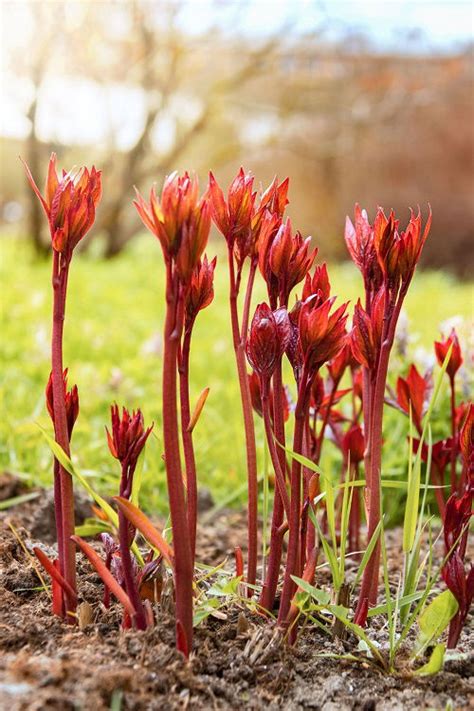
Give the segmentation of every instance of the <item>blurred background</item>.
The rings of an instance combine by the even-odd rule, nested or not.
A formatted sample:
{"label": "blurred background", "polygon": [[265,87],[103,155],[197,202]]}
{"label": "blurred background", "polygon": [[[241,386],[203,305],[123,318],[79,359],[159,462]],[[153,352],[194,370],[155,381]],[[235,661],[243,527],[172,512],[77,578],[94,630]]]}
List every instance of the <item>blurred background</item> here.
{"label": "blurred background", "polygon": [[38,202],[27,186],[18,156],[23,156],[41,181],[50,152],[57,151],[61,166],[94,163],[104,171],[104,196],[92,237],[81,248],[111,258],[120,253],[141,226],[130,204],[134,185],[144,190],[172,170],[194,169],[205,183],[209,167],[227,184],[241,163],[265,184],[276,174],[291,177],[289,214],[301,232],[314,235],[324,259],[346,259],[342,233],[344,218],[358,200],[373,214],[376,206],[393,207],[405,220],[409,206],[432,204],[434,223],[424,256],[424,266],[447,268],[465,277],[473,267],[474,181],[473,9],[472,2],[417,0],[343,2],[339,0],[48,0],[2,1],[2,90],[0,208],[2,235],[19,235],[31,241],[38,256],[48,252],[48,240]]}

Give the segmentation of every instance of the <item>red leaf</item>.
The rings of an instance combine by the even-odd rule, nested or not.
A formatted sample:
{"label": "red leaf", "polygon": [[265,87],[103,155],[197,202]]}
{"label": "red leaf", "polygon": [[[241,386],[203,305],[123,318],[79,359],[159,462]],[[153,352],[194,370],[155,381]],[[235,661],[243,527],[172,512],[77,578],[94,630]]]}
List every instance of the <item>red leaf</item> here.
{"label": "red leaf", "polygon": [[103,561],[93,548],[86,542],[76,535],[70,537],[80,548],[86,556],[104,583],[114,596],[118,599],[132,619],[135,617],[135,609],[129,597],[108,569]]}
{"label": "red leaf", "polygon": [[142,534],[153,546],[157,548],[170,565],[173,565],[174,554],[170,545],[166,542],[161,534],[155,527],[144,513],[128,500],[122,497],[113,497],[122,512],[131,524],[139,530]]}
{"label": "red leaf", "polygon": [[[58,584],[70,598],[76,601],[77,599],[77,595],[69,583],[64,578],[56,566],[55,562],[53,563],[43,551],[37,547],[33,547],[33,552],[43,567],[50,576],[54,582]],[[57,596],[57,592],[55,593],[54,584],[53,585],[53,612],[55,607],[55,594]],[[62,608],[62,602],[61,604],[61,610]]]}

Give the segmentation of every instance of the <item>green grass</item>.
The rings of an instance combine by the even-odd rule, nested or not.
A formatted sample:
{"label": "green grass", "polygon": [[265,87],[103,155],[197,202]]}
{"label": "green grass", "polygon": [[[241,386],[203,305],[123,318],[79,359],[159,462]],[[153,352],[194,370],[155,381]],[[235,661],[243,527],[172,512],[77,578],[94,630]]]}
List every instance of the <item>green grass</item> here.
{"label": "green grass", "polygon": [[[72,262],[65,332],[65,363],[70,369],[70,383],[78,383],[81,412],[73,435],[73,460],[103,494],[116,494],[119,473],[116,461],[109,454],[103,429],[109,420],[109,407],[113,400],[130,408],[142,407],[146,422],[155,421],[155,428],[146,452],[142,503],[147,510],[166,510],[166,496],[160,424],[161,372],[160,346],[164,312],[163,305],[164,276],[160,248],[150,235],[136,240],[124,254],[110,262],[97,261],[91,256],[76,255]],[[44,404],[44,388],[48,376],[51,302],[50,264],[34,262],[26,243],[3,238],[1,244],[2,304],[2,359],[1,378],[2,416],[0,420],[0,469],[22,474],[31,484],[51,483],[51,455],[37,425],[52,429]],[[221,243],[211,245],[208,253],[219,252],[214,303],[198,317],[192,351],[192,400],[207,386],[212,390],[194,434],[200,485],[210,488],[216,502],[227,498],[245,482],[245,456],[239,397],[228,317],[226,265]],[[472,289],[442,273],[417,273],[406,306],[409,323],[411,353],[421,346],[432,352],[432,342],[439,334],[439,324],[453,315],[462,317],[466,324],[460,328],[466,332]],[[406,464],[406,421],[393,410],[388,415],[385,468],[387,472],[403,476]],[[360,278],[354,267],[348,264],[329,268],[334,293],[353,302],[360,293]],[[338,455],[328,445],[322,465],[339,476]],[[256,424],[260,454],[264,443],[260,421]],[[264,298],[264,290],[259,280],[255,301]],[[403,366],[394,356],[392,377]]]}

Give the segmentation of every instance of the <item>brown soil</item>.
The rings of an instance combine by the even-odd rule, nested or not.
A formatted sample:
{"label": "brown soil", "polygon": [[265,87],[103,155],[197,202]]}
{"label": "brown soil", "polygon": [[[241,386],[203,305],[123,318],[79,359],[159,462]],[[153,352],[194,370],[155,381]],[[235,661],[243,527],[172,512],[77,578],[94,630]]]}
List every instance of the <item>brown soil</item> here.
{"label": "brown soil", "polygon": [[[446,663],[444,671],[430,678],[411,677],[407,674],[385,675],[366,664],[321,658],[320,653],[343,653],[351,648],[314,629],[302,631],[295,650],[281,645],[272,626],[242,608],[226,609],[226,620],[209,618],[196,629],[193,655],[187,663],[173,648],[174,630],[172,616],[166,606],[156,609],[157,626],[144,633],[120,630],[121,612],[115,604],[108,611],[101,605],[102,587],[97,576],[83,559],[79,558],[79,587],[81,598],[91,605],[91,618],[82,629],[69,627],[50,614],[50,602],[45,592],[38,588],[38,579],[28,559],[7,525],[2,525],[0,534],[0,708],[10,711],[61,710],[224,709],[320,709],[326,711],[424,709],[473,709],[474,669],[473,657],[474,637],[472,627],[464,631],[459,650],[463,656]],[[231,552],[236,543],[245,539],[245,517],[240,513],[226,512],[200,533],[199,559],[218,563]],[[51,495],[43,491],[38,498],[2,514],[3,522],[10,520],[29,548],[37,537],[44,543],[54,530]],[[0,481],[0,499],[19,494],[18,484],[4,477]],[[400,547],[398,532],[392,532],[388,542],[392,557]],[[79,513],[87,516],[87,506],[82,499]]]}

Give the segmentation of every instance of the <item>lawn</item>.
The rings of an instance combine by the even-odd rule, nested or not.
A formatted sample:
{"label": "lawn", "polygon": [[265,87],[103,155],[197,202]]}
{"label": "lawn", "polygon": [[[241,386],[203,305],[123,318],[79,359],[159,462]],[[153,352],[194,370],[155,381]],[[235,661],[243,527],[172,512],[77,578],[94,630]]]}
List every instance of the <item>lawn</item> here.
{"label": "lawn", "polygon": [[[98,261],[92,256],[75,255],[71,270],[65,334],[65,364],[70,368],[70,382],[78,383],[81,412],[73,437],[73,458],[78,467],[103,494],[116,494],[119,470],[107,449],[104,428],[109,419],[109,405],[115,401],[130,408],[142,407],[146,422],[155,421],[154,433],[147,447],[143,476],[143,508],[163,512],[167,506],[160,423],[161,373],[161,334],[163,323],[163,269],[159,245],[149,236],[138,237],[125,253],[111,262]],[[49,372],[49,349],[51,304],[50,263],[35,262],[26,243],[5,238],[1,242],[2,306],[2,361],[1,376],[2,416],[0,420],[0,469],[17,473],[33,485],[51,483],[51,455],[38,425],[51,430],[51,424],[44,405],[44,388]],[[194,400],[205,386],[210,386],[210,394],[195,434],[199,485],[210,490],[216,502],[237,501],[245,483],[244,445],[237,380],[228,319],[227,271],[221,242],[210,245],[209,253],[218,252],[214,303],[198,317],[192,351],[192,395]],[[407,340],[408,355],[424,367],[432,356],[432,341],[439,335],[440,325],[453,317],[461,337],[467,338],[472,308],[472,287],[444,273],[417,273],[406,303],[401,346]],[[403,477],[406,458],[406,421],[395,411],[387,419],[385,474]],[[360,277],[351,264],[334,265],[329,269],[334,293],[353,303],[360,291]],[[328,446],[322,465],[338,477],[337,455]],[[263,460],[263,433],[260,423],[256,425],[261,464]],[[401,365],[395,354],[391,371],[392,383]],[[255,303],[265,296],[260,280],[255,293]]]}

